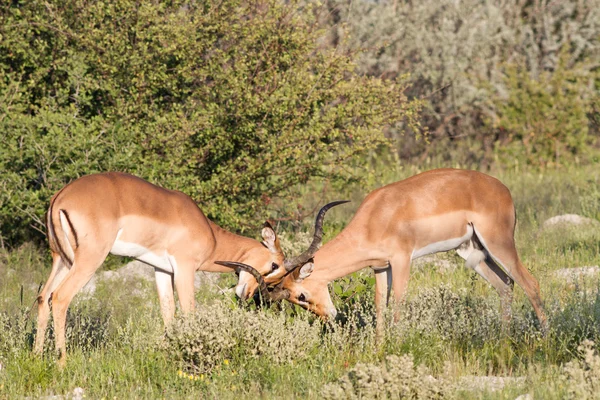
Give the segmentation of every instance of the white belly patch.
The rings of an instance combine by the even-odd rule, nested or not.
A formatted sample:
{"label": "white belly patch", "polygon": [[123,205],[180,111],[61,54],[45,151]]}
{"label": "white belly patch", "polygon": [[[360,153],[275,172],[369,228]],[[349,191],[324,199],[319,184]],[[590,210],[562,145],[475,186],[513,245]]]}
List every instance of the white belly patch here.
{"label": "white belly patch", "polygon": [[473,227],[470,223],[467,226],[467,231],[465,235],[458,238],[454,238],[438,242],[431,243],[424,247],[417,250],[413,250],[413,253],[411,257],[411,260],[430,254],[441,252],[444,252],[458,248],[462,244],[467,241],[471,239],[473,235]]}
{"label": "white belly patch", "polygon": [[121,236],[122,230],[119,230],[117,237],[110,251],[110,253],[114,255],[131,257],[148,264],[168,273],[175,273],[176,263],[174,257],[170,255],[165,250],[163,255],[158,255],[146,248],[136,243],[122,241],[118,239]]}

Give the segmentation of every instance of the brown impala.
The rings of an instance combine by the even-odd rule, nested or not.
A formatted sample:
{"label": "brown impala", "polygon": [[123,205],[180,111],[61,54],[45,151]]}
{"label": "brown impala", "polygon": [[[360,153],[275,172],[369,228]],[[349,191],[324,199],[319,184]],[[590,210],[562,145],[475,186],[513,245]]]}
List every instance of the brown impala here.
{"label": "brown impala", "polygon": [[[335,317],[336,312],[327,287],[329,282],[369,266],[375,270],[376,282],[376,307],[379,327],[384,307],[389,301],[390,288],[394,289],[395,301],[401,301],[407,289],[411,260],[429,254],[456,249],[467,265],[489,282],[501,295],[504,319],[509,318],[514,280],[522,287],[532,304],[543,330],[546,330],[546,318],[542,308],[538,282],[519,261],[514,240],[516,217],[513,202],[508,188],[496,179],[480,172],[454,169],[437,169],[420,174],[375,190],[367,196],[346,228],[314,254],[314,260],[296,265],[270,293],[272,299],[284,298],[305,308],[324,318]],[[251,266],[241,266],[237,263],[218,263],[251,271]],[[262,281],[259,271],[254,271],[255,278]]]}
{"label": "brown impala", "polygon": [[[281,267],[286,262],[277,237],[270,225],[266,224],[262,231],[263,242],[230,233],[208,220],[191,198],[183,193],[164,189],[132,175],[112,172],[85,176],[67,185],[52,198],[47,215],[47,233],[53,261],[52,271],[38,299],[38,323],[35,351],[42,353],[51,303],[53,312],[57,348],[61,365],[65,360],[65,322],[67,309],[74,295],[87,283],[109,254],[132,257],[154,267],[162,317],[166,325],[173,319],[175,307],[173,288],[177,289],[181,309],[184,313],[194,310],[194,271],[230,272],[231,269],[215,264],[213,260],[228,259],[251,265],[260,274],[257,278],[266,283],[280,282],[287,270]],[[241,295],[249,284],[256,289],[256,280],[244,272],[240,276],[236,292]],[[315,228],[315,239],[320,238],[322,221],[327,209],[323,208],[319,214]],[[310,250],[313,254],[317,247],[312,245]],[[302,260],[310,257],[305,254],[300,256]]]}

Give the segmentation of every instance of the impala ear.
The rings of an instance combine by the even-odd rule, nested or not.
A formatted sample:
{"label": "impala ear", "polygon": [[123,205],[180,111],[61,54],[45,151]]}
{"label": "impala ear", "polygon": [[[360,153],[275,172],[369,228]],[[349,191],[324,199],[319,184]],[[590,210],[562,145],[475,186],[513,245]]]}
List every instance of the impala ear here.
{"label": "impala ear", "polygon": [[274,230],[268,221],[265,223],[261,233],[263,240],[262,244],[272,253],[277,253],[281,252],[280,244],[276,234]]}
{"label": "impala ear", "polygon": [[303,265],[299,270],[298,275],[295,280],[298,283],[302,282],[305,279],[310,276],[314,269],[314,264],[312,260],[310,260],[310,261]]}

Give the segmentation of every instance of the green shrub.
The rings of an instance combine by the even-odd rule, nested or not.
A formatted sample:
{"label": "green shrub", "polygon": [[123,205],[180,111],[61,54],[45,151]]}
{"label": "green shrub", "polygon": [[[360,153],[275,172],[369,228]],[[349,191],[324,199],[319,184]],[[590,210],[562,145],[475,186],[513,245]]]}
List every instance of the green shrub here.
{"label": "green shrub", "polygon": [[[549,308],[551,319],[550,329],[553,333],[552,337],[553,341],[553,347],[562,349],[558,353],[564,356],[565,351],[570,354],[575,354],[580,346],[587,341],[600,341],[600,326],[597,321],[600,321],[600,293],[598,285],[579,285],[578,283],[574,292],[567,301],[560,305],[556,303],[552,304]],[[561,357],[560,361],[566,360]]]}
{"label": "green shrub", "polygon": [[588,115],[591,111],[589,83],[594,79],[587,69],[580,65],[568,66],[568,52],[564,51],[559,63],[553,72],[542,72],[536,80],[525,67],[512,64],[506,66],[506,89],[505,96],[497,96],[494,100],[497,116],[493,121],[493,127],[498,133],[497,152],[505,164],[512,164],[515,158],[534,165],[557,165],[578,158],[584,158],[590,144]]}
{"label": "green shrub", "polygon": [[183,362],[187,367],[199,372],[209,372],[227,360],[235,359],[239,360],[259,358],[278,364],[285,364],[301,361],[315,351],[320,342],[320,324],[311,325],[307,320],[300,317],[288,320],[284,313],[247,312],[239,308],[232,308],[221,302],[216,302],[210,305],[202,305],[194,315],[178,319],[166,331],[166,351],[174,358]]}
{"label": "green shrub", "polygon": [[401,314],[400,321],[394,329],[399,330],[396,334],[401,336],[405,332],[411,331],[420,333],[422,335],[434,335],[447,342],[454,342],[458,344],[466,344],[470,346],[480,346],[492,339],[498,339],[501,329],[501,320],[499,302],[495,304],[487,299],[472,294],[467,288],[455,291],[445,284],[436,287],[420,290],[414,298],[407,300],[400,310]]}
{"label": "green shrub", "polygon": [[341,52],[317,50],[319,32],[310,16],[297,10],[297,5],[271,0],[251,1],[142,3],[131,0],[91,3],[85,0],[37,1],[3,3],[0,7],[0,167],[0,233],[11,245],[35,236],[32,227],[43,232],[43,217],[51,195],[66,183],[82,175],[107,170],[124,170],[194,197],[208,216],[227,227],[242,229],[263,220],[272,198],[294,199],[295,186],[317,176],[336,177],[348,176],[343,165],[358,155],[386,143],[382,128],[414,114],[415,104],[406,102],[402,81],[381,79],[359,76],[350,57]]}

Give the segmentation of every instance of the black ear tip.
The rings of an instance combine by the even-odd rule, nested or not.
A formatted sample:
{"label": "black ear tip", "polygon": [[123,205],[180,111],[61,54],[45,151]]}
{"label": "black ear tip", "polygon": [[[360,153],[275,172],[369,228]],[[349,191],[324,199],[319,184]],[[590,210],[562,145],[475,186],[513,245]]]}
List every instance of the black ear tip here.
{"label": "black ear tip", "polygon": [[264,226],[263,224],[263,228],[268,228],[272,230],[273,230],[273,228],[271,224],[270,225],[269,221],[265,221]]}

